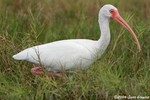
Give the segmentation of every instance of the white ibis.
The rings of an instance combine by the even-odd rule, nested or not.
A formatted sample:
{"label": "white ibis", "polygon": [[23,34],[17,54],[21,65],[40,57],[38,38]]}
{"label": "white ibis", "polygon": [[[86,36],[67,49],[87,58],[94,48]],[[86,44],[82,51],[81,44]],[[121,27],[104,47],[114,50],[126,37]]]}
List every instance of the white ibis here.
{"label": "white ibis", "polygon": [[104,52],[108,46],[108,45],[110,41],[110,35],[109,20],[112,19],[116,20],[118,22],[122,25],[130,32],[134,39],[138,48],[140,52],[141,50],[140,45],[135,34],[128,24],[127,24],[119,14],[117,8],[109,4],[107,4],[102,7],[99,12],[98,20],[101,31],[101,36],[99,40],[95,41],[96,40],[80,39],[73,39],[57,41],[41,45],[31,47],[24,50],[13,56],[14,59],[19,60],[26,60],[33,63],[37,65],[37,66],[32,68],[31,71],[32,73],[37,74],[44,74],[42,67],[44,67],[48,70],[50,74],[48,75],[53,75],[50,73],[52,73],[57,76],[59,71],[62,69],[69,70],[67,69],[72,69],[80,67],[80,68],[85,69],[89,67],[93,62],[100,58],[100,57]]}

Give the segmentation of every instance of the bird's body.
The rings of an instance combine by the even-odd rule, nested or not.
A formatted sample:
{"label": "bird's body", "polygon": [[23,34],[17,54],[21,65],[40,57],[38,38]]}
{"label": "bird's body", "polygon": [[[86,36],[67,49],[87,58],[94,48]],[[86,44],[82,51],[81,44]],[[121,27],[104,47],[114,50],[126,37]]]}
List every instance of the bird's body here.
{"label": "bird's body", "polygon": [[62,68],[68,70],[68,69],[72,69],[80,67],[83,69],[85,69],[90,65],[96,60],[101,57],[99,56],[104,52],[107,47],[105,46],[102,47],[104,48],[100,48],[99,49],[100,45],[98,41],[89,40],[85,39],[72,39],[70,40],[63,40],[54,42],[36,46],[26,49],[16,55],[12,56],[16,59],[21,60],[26,60],[33,63],[40,65],[43,65],[47,70],[56,71],[60,70]]}
{"label": "bird's body", "polygon": [[[84,39],[74,39],[57,41],[50,43],[45,44],[32,47],[24,50],[17,54],[13,56],[14,59],[19,60],[26,60],[33,63],[40,65],[42,65],[49,71],[58,71],[62,69],[62,68],[66,70],[81,67],[79,68],[85,69],[89,67],[93,62],[100,58],[101,55],[103,54],[107,47],[110,41],[110,35],[109,22],[110,18],[111,18],[117,21],[125,27],[131,33],[134,38],[139,49],[140,51],[141,49],[139,43],[134,33],[127,23],[122,19],[118,12],[117,8],[114,7],[114,6],[107,4],[109,5],[105,5],[100,9],[99,14],[98,20],[101,31],[101,36],[97,41]],[[33,69],[32,72],[36,73],[37,69]]]}

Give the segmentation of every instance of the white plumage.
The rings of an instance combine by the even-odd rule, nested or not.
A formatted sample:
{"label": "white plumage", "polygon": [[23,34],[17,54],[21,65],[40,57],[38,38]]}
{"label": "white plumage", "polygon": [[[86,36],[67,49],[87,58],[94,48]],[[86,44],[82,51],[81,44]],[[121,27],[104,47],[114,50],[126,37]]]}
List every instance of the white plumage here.
{"label": "white plumage", "polygon": [[40,65],[42,65],[49,71],[57,71],[62,69],[62,68],[67,70],[68,69],[80,67],[83,69],[85,69],[89,66],[95,61],[100,58],[100,57],[106,49],[109,43],[110,39],[109,18],[110,20],[111,16],[113,19],[113,13],[110,12],[112,9],[117,12],[117,8],[109,4],[102,7],[99,13],[98,21],[101,29],[101,36],[99,40],[97,41],[90,40],[84,39],[74,39],[57,41],[50,43],[45,44],[32,47],[24,50],[17,54],[13,56],[14,59],[19,60],[26,60],[33,63]]}
{"label": "white plumage", "polygon": [[19,60],[26,60],[33,63],[37,64],[41,64],[47,68],[47,70],[51,70],[55,71],[56,70],[60,70],[63,66],[63,68],[68,69],[77,67],[86,68],[90,65],[98,58],[98,54],[100,54],[99,50],[100,48],[98,41],[87,40],[81,39],[78,39],[74,40],[66,40],[58,41],[42,45],[36,46],[26,49],[19,53],[13,56],[14,59]]}

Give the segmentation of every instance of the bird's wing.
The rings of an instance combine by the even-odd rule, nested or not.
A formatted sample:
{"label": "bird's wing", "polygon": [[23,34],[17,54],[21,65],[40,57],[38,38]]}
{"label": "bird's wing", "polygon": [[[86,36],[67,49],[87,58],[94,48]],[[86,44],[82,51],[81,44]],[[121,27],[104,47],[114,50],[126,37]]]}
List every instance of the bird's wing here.
{"label": "bird's wing", "polygon": [[[86,59],[90,59],[92,54],[90,50],[90,47],[85,46],[87,45],[91,45],[92,41],[80,40],[64,40],[62,41],[58,41],[41,45],[36,46],[26,49],[23,51],[15,55],[14,58],[18,59],[19,60],[26,60],[37,64],[41,63],[45,65],[46,66],[53,66],[58,65],[56,64],[60,62],[63,65],[68,62],[71,65],[73,65],[74,62],[70,60],[76,60],[81,58]],[[92,46],[91,48],[93,48]]]}

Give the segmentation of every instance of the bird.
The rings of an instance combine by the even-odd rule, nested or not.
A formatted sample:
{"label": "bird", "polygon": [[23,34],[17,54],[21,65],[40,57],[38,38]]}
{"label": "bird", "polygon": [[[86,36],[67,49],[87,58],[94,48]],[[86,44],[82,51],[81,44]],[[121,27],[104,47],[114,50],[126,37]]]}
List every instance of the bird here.
{"label": "bird", "polygon": [[34,66],[31,70],[31,71],[33,74],[42,75],[44,74],[43,68],[44,68],[50,73],[47,75],[52,76],[60,76],[59,72],[63,69],[63,70],[67,70],[80,68],[84,70],[85,69],[89,68],[89,66],[93,64],[96,60],[100,58],[107,48],[110,42],[110,32],[109,23],[111,19],[116,21],[119,23],[129,31],[133,37],[134,41],[135,40],[139,53],[141,50],[141,48],[138,40],[134,32],[124,19],[121,17],[117,8],[110,4],[107,4],[103,6],[102,7],[99,11],[98,17],[98,21],[100,29],[100,37],[98,40],[80,39],[71,39],[55,41],[53,42],[35,46],[28,48],[12,56],[16,60],[25,60],[34,64]]}

